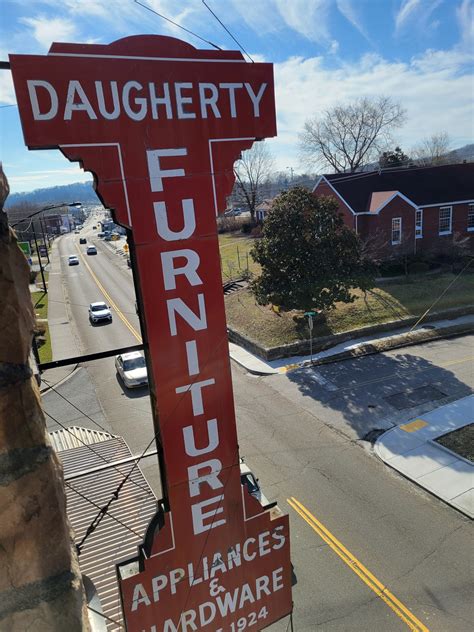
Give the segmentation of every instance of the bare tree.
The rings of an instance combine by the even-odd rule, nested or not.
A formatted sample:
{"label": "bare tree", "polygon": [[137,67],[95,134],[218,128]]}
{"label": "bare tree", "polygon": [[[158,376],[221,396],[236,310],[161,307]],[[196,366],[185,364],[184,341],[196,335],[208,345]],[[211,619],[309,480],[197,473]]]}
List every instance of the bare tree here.
{"label": "bare tree", "polygon": [[427,138],[423,139],[419,145],[413,149],[412,156],[420,166],[433,166],[452,163],[459,161],[456,152],[450,151],[451,140],[449,136],[446,132],[439,132]]}
{"label": "bare tree", "polygon": [[402,125],[405,120],[405,111],[399,103],[395,102],[389,97],[381,96],[377,98],[361,98],[348,105],[338,105],[324,112],[321,117],[315,117],[306,121],[303,131],[300,135],[300,151],[302,162],[321,168],[331,167],[335,172],[355,172],[367,163],[376,162],[379,156],[392,142],[391,134],[392,130]]}
{"label": "bare tree", "polygon": [[254,143],[251,149],[243,152],[241,159],[234,166],[234,170],[236,178],[234,194],[240,204],[245,207],[251,214],[252,221],[255,221],[255,209],[265,196],[264,188],[273,170],[274,162],[267,145],[262,141]]}

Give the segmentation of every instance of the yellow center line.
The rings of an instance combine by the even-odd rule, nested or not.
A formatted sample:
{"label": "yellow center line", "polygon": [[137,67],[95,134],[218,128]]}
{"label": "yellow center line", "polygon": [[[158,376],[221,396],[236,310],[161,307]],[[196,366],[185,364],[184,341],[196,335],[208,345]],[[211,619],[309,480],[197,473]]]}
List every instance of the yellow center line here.
{"label": "yellow center line", "polygon": [[117,314],[132,334],[138,341],[138,342],[142,342],[142,339],[140,335],[130,322],[128,320],[110,296],[101,283],[87,262],[82,252],[76,242],[75,245],[84,264],[90,273],[93,279],[106,299]]}
{"label": "yellow center line", "polygon": [[286,501],[311,527],[361,580],[400,617],[413,632],[429,632],[428,628],[405,606],[339,541],[322,523],[318,521],[310,511],[296,499],[293,497]]}

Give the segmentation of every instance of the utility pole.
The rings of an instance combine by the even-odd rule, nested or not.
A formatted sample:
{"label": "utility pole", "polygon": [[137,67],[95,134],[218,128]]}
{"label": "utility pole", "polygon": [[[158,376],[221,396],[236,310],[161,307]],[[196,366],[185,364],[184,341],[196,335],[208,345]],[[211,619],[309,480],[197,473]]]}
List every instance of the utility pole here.
{"label": "utility pole", "polygon": [[10,189],[0,163],[0,296],[9,309],[0,310],[0,566],[0,629],[15,632],[27,630],[47,630],[51,632],[85,632],[90,630],[83,584],[76,553],[72,545],[71,529],[66,514],[66,503],[62,468],[46,434],[46,424],[37,384],[31,373],[29,359],[34,322],[34,311],[28,286],[29,268],[25,257],[17,244],[15,233],[9,228],[6,213],[1,209]]}
{"label": "utility pole", "polygon": [[42,230],[43,240],[43,242],[46,246],[46,239],[47,241],[47,251],[46,249],[48,263],[50,263],[49,253],[49,249],[50,245],[49,237],[45,228],[44,218],[43,215],[40,215],[40,222]]}
{"label": "utility pole", "polygon": [[313,328],[314,326],[313,319],[317,312],[311,311],[303,313],[308,319],[308,326],[310,334],[310,360],[311,366],[313,363]]}
{"label": "utility pole", "polygon": [[[44,293],[47,293],[47,287],[44,274],[44,271],[38,245],[35,228],[34,227],[34,220],[32,223],[32,228],[34,239],[36,251],[40,268],[41,278],[42,276],[43,289]],[[49,258],[48,256],[48,260],[49,262]]]}

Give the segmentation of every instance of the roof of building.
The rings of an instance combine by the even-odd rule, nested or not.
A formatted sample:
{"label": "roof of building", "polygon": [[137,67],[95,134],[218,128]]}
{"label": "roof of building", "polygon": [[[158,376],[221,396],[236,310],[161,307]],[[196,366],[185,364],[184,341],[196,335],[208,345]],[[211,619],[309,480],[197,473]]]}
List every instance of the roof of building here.
{"label": "roof of building", "polygon": [[337,192],[355,212],[363,212],[375,210],[373,199],[379,201],[379,207],[387,197],[397,190],[419,206],[433,205],[468,200],[474,200],[474,163],[458,164],[423,168],[418,167],[404,169],[395,169],[352,174],[332,174],[324,176]]}
{"label": "roof of building", "polygon": [[273,207],[274,199],[267,198],[262,201],[256,208],[258,210],[269,210]]}
{"label": "roof of building", "polygon": [[124,630],[115,563],[120,560],[136,557],[138,546],[142,544],[149,522],[156,512],[157,504],[156,498],[132,456],[124,439],[104,432],[91,431],[84,428],[73,427],[50,434],[54,446],[63,465],[66,484],[67,512],[75,537],[75,542],[79,543],[101,508],[107,505],[122,479],[130,475],[123,487],[96,529],[87,537],[79,557],[80,570],[92,581],[98,593],[108,632]]}

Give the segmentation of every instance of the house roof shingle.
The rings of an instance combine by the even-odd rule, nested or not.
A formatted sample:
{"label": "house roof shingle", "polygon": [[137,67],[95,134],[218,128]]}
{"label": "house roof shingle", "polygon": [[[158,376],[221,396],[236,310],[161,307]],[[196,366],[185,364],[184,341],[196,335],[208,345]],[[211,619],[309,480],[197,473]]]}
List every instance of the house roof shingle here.
{"label": "house roof shingle", "polygon": [[355,212],[362,212],[371,210],[371,204],[373,193],[401,192],[418,206],[432,205],[464,200],[474,200],[474,163],[461,164],[422,168],[412,168],[352,174],[332,174],[324,176]]}

